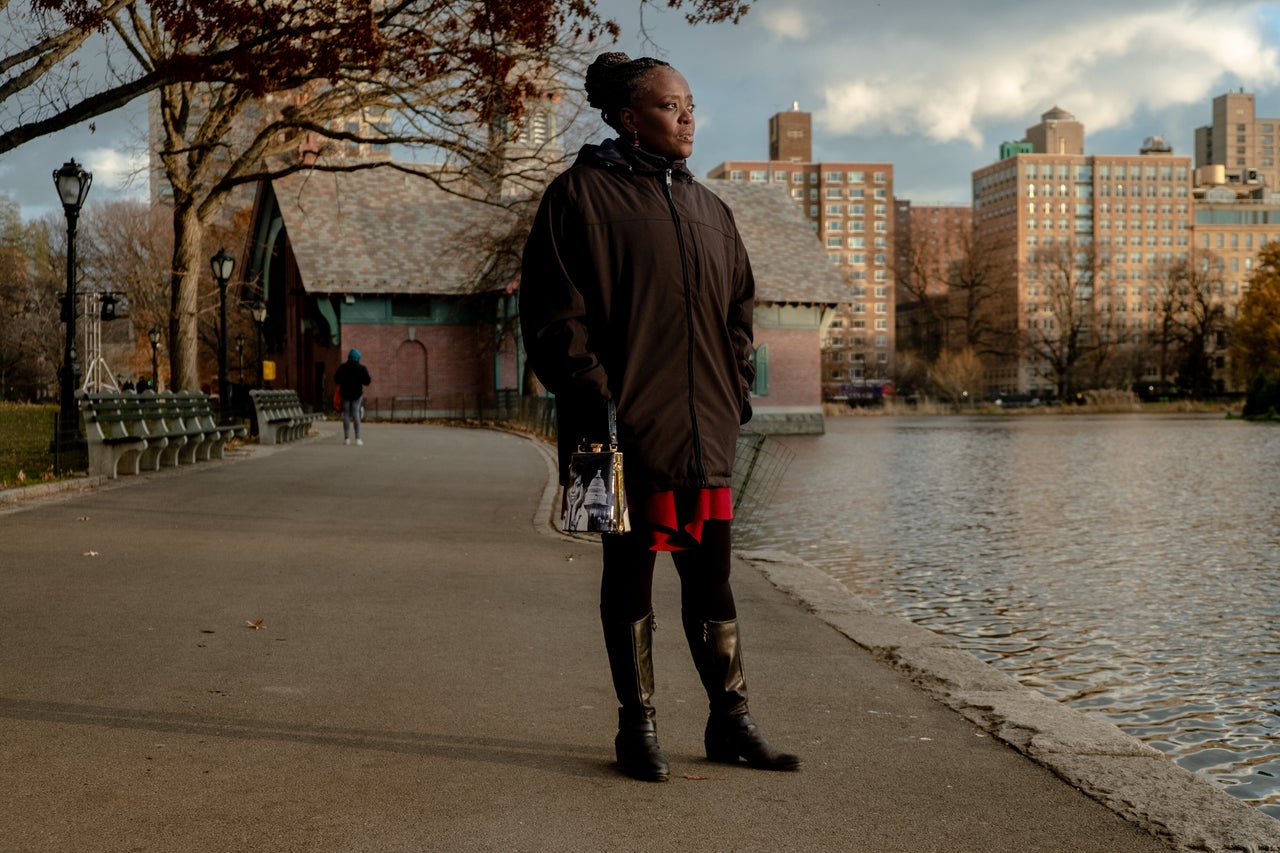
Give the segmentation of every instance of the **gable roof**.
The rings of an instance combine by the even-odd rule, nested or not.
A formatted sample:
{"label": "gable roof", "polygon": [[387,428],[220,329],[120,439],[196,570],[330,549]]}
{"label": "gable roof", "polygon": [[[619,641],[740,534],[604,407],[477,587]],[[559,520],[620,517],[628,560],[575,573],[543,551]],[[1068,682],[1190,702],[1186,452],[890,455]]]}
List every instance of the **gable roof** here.
{"label": "gable roof", "polygon": [[[426,180],[392,168],[381,167],[348,172],[301,172],[273,179],[271,185],[306,293],[458,295],[473,292],[477,253],[512,222],[507,211],[443,192]],[[850,300],[849,288],[831,262],[803,211],[784,186],[711,179],[699,181],[730,206],[751,261],[757,287],[757,302],[837,304]]]}
{"label": "gable roof", "polygon": [[826,252],[801,206],[793,199],[785,186],[718,179],[706,179],[699,182],[719,196],[731,209],[740,234],[749,255],[757,289],[756,302],[823,304],[839,304],[850,300],[851,293],[841,274],[831,263]]}
{"label": "gable roof", "polygon": [[270,181],[305,291],[309,293],[392,294],[460,294],[473,292],[477,252],[487,234],[492,234],[509,222],[509,215],[501,209],[448,194],[426,180],[392,168],[381,167],[349,172],[299,172]]}

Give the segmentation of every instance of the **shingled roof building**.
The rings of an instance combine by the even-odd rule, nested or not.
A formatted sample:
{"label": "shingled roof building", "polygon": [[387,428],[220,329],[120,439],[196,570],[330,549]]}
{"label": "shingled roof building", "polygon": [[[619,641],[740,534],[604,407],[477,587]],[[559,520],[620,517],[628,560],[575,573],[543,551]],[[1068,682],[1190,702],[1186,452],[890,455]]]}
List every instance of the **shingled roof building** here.
{"label": "shingled roof building", "polygon": [[[374,379],[365,397],[369,415],[393,418],[447,417],[505,409],[522,390],[523,358],[517,335],[514,280],[481,275],[495,241],[514,232],[515,220],[503,211],[439,191],[422,179],[385,166],[356,172],[306,172],[275,179],[260,186],[252,217],[247,280],[259,288],[268,313],[263,330],[267,352],[276,365],[276,386],[292,388],[318,408],[331,392],[332,374],[351,347],[359,350]],[[730,205],[752,261],[757,287],[755,316],[757,372],[752,429],[772,433],[819,433],[824,430],[821,400],[821,332],[848,289],[830,263],[804,215],[783,187],[710,180],[703,182]]]}
{"label": "shingled roof building", "polygon": [[394,418],[446,417],[491,410],[518,394],[520,372],[514,326],[514,297],[511,279],[487,280],[481,265],[494,241],[513,228],[513,219],[503,211],[440,191],[423,178],[385,166],[352,172],[303,172],[275,179],[260,186],[251,221],[247,281],[257,284],[268,311],[263,330],[267,354],[276,364],[276,386],[297,389],[303,399],[323,408],[336,369],[350,348],[358,349],[374,380],[366,394],[367,415]]}
{"label": "shingled roof building", "polygon": [[754,416],[749,426],[754,431],[777,434],[810,434],[824,432],[822,409],[822,339],[840,304],[848,301],[849,288],[830,262],[801,207],[795,204],[785,186],[713,179],[701,181],[729,205],[750,258],[757,288],[754,318],[757,377],[752,404]]}

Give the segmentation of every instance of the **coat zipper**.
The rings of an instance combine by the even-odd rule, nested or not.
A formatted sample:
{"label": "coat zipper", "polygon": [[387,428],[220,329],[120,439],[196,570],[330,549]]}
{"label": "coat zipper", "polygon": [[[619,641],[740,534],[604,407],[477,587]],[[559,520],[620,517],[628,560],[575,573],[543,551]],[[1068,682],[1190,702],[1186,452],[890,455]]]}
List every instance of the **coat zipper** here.
{"label": "coat zipper", "polygon": [[692,295],[691,284],[689,280],[687,251],[681,221],[672,195],[672,170],[668,168],[665,172],[665,193],[675,228],[680,254],[686,311],[687,349],[687,368],[689,388],[688,401],[690,415],[695,462],[700,482],[705,485],[707,481],[701,449],[701,443],[694,394],[694,352],[695,348]]}

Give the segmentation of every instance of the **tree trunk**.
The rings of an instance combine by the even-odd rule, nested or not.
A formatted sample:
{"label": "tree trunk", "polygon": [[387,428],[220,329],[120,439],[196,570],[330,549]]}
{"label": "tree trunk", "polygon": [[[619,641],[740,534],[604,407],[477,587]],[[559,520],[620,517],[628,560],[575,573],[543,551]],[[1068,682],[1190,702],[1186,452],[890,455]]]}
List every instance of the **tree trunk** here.
{"label": "tree trunk", "polygon": [[173,218],[175,236],[171,280],[170,355],[171,390],[200,391],[197,326],[198,294],[204,231],[194,206],[186,205],[175,207]]}

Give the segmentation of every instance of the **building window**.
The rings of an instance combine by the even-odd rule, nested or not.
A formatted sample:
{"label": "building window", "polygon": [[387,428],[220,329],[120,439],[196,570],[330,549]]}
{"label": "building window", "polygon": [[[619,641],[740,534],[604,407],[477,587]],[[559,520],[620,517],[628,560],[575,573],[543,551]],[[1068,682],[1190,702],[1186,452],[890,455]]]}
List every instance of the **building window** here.
{"label": "building window", "polygon": [[844,176],[842,172],[834,171],[825,173],[825,178],[826,182],[833,182],[838,183],[843,181]]}
{"label": "building window", "polygon": [[750,173],[750,181],[755,182],[766,182],[768,179],[768,172],[765,170],[752,170]]}
{"label": "building window", "polygon": [[878,184],[882,184],[886,182],[886,172],[873,172],[873,178],[874,182]]}
{"label": "building window", "polygon": [[850,183],[865,183],[865,173],[861,171],[855,171],[853,172],[849,172],[847,176]]}
{"label": "building window", "polygon": [[769,357],[767,344],[761,344],[752,351],[751,362],[755,370],[755,375],[750,393],[756,396],[767,396],[769,392]]}

